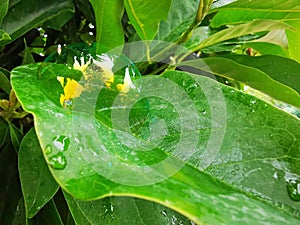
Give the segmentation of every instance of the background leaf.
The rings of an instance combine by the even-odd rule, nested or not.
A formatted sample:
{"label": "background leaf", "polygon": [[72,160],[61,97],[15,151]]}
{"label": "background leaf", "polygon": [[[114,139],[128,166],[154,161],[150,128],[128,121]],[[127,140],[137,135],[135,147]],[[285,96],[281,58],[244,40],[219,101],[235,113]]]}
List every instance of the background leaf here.
{"label": "background leaf", "polygon": [[7,77],[0,71],[0,88],[2,89],[8,94],[10,93],[11,87],[10,83]]}
{"label": "background leaf", "polygon": [[[294,196],[288,191],[295,186],[293,180],[297,182],[299,162],[298,150],[300,137],[297,131],[300,126],[299,120],[282,111],[275,108],[256,98],[217,83],[207,78],[181,72],[171,71],[164,74],[163,78],[171,80],[188,94],[190,101],[174,98],[171,106],[156,99],[151,100],[148,106],[141,103],[134,108],[131,117],[132,129],[138,131],[133,135],[141,135],[140,131],[145,127],[149,127],[147,123],[138,121],[148,120],[148,113],[168,115],[166,122],[171,123],[170,132],[158,148],[148,153],[142,152],[142,158],[139,151],[126,148],[115,135],[107,118],[111,113],[111,105],[114,101],[113,90],[105,89],[97,98],[96,111],[93,104],[92,114],[88,113],[93,93],[87,92],[89,98],[85,101],[77,100],[74,104],[85,104],[71,111],[58,106],[46,95],[41,91],[43,87],[38,84],[36,75],[39,65],[28,65],[12,70],[12,84],[17,95],[24,108],[36,116],[35,124],[43,151],[50,143],[53,152],[47,156],[47,160],[58,183],[68,192],[80,199],[94,199],[112,195],[126,195],[144,198],[157,202],[177,211],[198,223],[215,224],[221,221],[222,223],[253,224],[258,221],[262,224],[279,224],[286,223],[299,224],[299,207]],[[182,132],[179,116],[172,105],[180,104],[186,112],[185,104],[195,106],[201,121],[197,129],[191,129],[189,124],[189,137],[194,139],[193,135],[201,129],[201,135],[195,152],[184,167],[170,178],[154,184],[138,186],[124,185],[107,177],[114,173],[113,179],[126,178],[126,182],[131,181],[139,181],[143,178],[149,179],[149,172],[146,177],[127,167],[122,167],[124,161],[136,164],[135,158],[150,165],[167,157],[172,151],[172,147]],[[170,162],[166,161],[159,174],[168,173],[181,160],[172,157]],[[107,151],[118,158],[117,163],[105,160],[104,151],[96,151],[102,146],[109,146]],[[204,151],[213,147],[209,143],[211,133],[217,135],[217,139],[213,139],[214,146],[219,139],[221,145],[218,152]],[[212,153],[217,154],[210,165],[200,159],[210,157]],[[166,86],[156,87],[155,93],[165,92]],[[159,78],[148,76],[146,85]],[[63,167],[52,164],[63,158]],[[207,96],[214,96],[214,100],[208,103]],[[151,143],[156,143],[159,138],[154,136]],[[244,216],[243,207],[247,207],[247,216]],[[190,150],[191,140],[184,148]],[[204,167],[209,176],[199,170]],[[88,137],[84,134],[93,132],[97,132]],[[56,140],[65,140],[58,146]],[[263,218],[258,211],[269,216]],[[277,170],[278,175],[275,180],[274,175]],[[136,152],[130,155],[125,151]],[[126,137],[127,133],[119,131]],[[96,130],[92,129],[96,122]],[[27,90],[32,90],[29,96]],[[237,217],[227,217],[233,214]],[[47,110],[42,109],[46,104]],[[191,116],[189,109],[187,116]],[[271,185],[273,192],[269,192]],[[229,112],[224,114],[222,110]],[[220,139],[224,134],[224,140]],[[106,170],[109,174],[103,174]],[[240,165],[239,169],[234,166]]]}
{"label": "background leaf", "polygon": [[124,2],[127,14],[131,22],[138,34],[142,40],[150,40],[154,38],[158,30],[159,22],[167,18],[172,1],[170,0],[163,1],[155,0],[146,0],[142,2],[137,0],[125,0]]}
{"label": "background leaf", "polygon": [[0,175],[1,179],[0,186],[0,223],[5,225],[6,224],[13,224],[16,215],[18,215],[18,206],[21,199],[22,201],[22,194],[18,175],[17,164],[17,156],[10,142],[8,142],[7,145],[1,147],[0,158]]}
{"label": "background leaf", "polygon": [[300,9],[299,5],[297,1],[293,1],[277,0],[272,1],[256,0],[255,1],[249,0],[244,0],[242,1],[235,1],[222,7],[212,9],[211,12],[219,11],[213,18],[210,24],[213,27],[219,27],[223,25],[232,24],[238,24],[247,22],[251,21],[255,19],[268,19],[284,21],[299,19],[300,17]]}
{"label": "background leaf", "polygon": [[265,73],[273,79],[292,88],[300,94],[300,64],[293,60],[282,57],[271,55],[265,55],[257,57],[231,55],[230,55],[225,57],[232,60],[233,60],[241,64],[252,67],[256,68]]}
{"label": "background leaf", "polygon": [[11,142],[13,146],[14,147],[16,152],[20,151],[19,150],[20,144],[23,137],[23,133],[12,123],[9,123],[10,132]]}
{"label": "background leaf", "polygon": [[100,45],[96,52],[102,53],[124,44],[124,34],[121,22],[123,14],[124,9],[123,5],[123,1],[119,0],[90,0],[95,13],[96,21],[96,33],[97,35],[96,40]]}
{"label": "background leaf", "polygon": [[[272,71],[265,69],[258,70],[256,66],[250,67],[245,63],[247,66],[238,63],[231,60],[231,57],[228,59],[213,57],[208,58],[192,60],[183,62],[178,64],[178,66],[189,66],[209,73],[211,72],[216,75],[237,81],[247,85],[268,95],[278,100],[300,107],[300,97],[298,92],[287,86],[271,78],[275,74],[273,70]],[[299,80],[298,75],[295,76],[291,75],[294,79]],[[299,63],[293,63],[296,68]],[[270,76],[265,72],[269,72],[272,74]],[[281,78],[279,80],[285,80],[287,79]],[[299,84],[295,84],[294,86]],[[282,76],[282,74],[279,75]]]}
{"label": "background leaf", "polygon": [[[31,129],[26,135],[22,141],[18,157],[18,161],[20,178],[25,202],[26,210],[26,214],[29,219],[36,215],[43,206],[54,196],[57,191],[59,187],[53,178],[50,172],[46,163],[36,135],[34,129]],[[53,207],[50,202],[50,204],[48,207]]]}
{"label": "background leaf", "polygon": [[249,34],[263,31],[267,31],[279,29],[287,29],[291,28],[287,25],[283,23],[277,21],[271,20],[255,20],[250,22],[225,29],[218,32],[210,36],[206,39],[204,41],[200,42],[198,46],[193,49],[199,49],[204,48],[223,41],[243,36]]}
{"label": "background leaf", "polygon": [[[69,11],[73,12],[74,10],[72,2],[69,0],[64,1],[58,0],[52,1],[54,0],[37,1],[25,0],[17,1],[10,5],[8,12],[0,26],[0,29],[4,31],[10,35],[12,41],[16,39],[24,34],[28,31],[40,25],[44,22],[56,16],[65,11]],[[7,44],[7,41],[1,41],[0,44],[1,45]]]}
{"label": "background leaf", "polygon": [[199,1],[197,0],[182,0],[180,1],[172,1],[169,14],[168,15],[167,19],[160,22],[159,29],[158,31],[155,39],[172,42],[173,41],[177,41],[180,37],[190,25],[194,22],[196,13],[197,11]]}
{"label": "background leaf", "polygon": [[0,8],[0,23],[1,25],[2,21],[6,14],[8,9],[9,0],[5,0],[1,3]]}

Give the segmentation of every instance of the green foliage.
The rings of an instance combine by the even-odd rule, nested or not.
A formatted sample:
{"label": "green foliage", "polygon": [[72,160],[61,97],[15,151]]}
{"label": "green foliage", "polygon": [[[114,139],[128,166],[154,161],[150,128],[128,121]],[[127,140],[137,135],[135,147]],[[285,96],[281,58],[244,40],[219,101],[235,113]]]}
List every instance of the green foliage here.
{"label": "green foliage", "polygon": [[174,224],[250,224],[287,224],[296,225],[300,223],[300,77],[299,50],[300,10],[298,1],[233,0],[184,0],[180,1],[90,0],[4,0],[0,8],[0,224],[42,225],[155,224],[169,225]]}

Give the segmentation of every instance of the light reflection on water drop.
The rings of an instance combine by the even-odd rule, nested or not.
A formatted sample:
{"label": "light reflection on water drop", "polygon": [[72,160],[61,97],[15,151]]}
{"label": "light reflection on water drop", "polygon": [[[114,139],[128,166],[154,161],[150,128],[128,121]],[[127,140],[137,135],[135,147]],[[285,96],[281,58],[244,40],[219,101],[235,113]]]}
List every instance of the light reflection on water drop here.
{"label": "light reflection on water drop", "polygon": [[70,139],[67,137],[63,135],[58,135],[53,138],[53,145],[60,151],[66,151],[68,148],[70,143]]}
{"label": "light reflection on water drop", "polygon": [[287,181],[287,188],[288,194],[291,200],[298,202],[300,201],[300,180],[296,179],[291,179]]}
{"label": "light reflection on water drop", "polygon": [[67,161],[65,156],[62,152],[58,152],[58,153],[49,158],[49,165],[54,169],[61,170],[65,169],[66,165],[67,165]]}

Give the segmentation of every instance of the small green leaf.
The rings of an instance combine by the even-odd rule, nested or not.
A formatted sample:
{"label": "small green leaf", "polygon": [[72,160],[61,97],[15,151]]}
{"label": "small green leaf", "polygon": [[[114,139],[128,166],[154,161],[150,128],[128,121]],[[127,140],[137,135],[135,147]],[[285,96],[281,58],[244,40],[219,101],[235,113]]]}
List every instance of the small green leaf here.
{"label": "small green leaf", "polygon": [[9,81],[7,77],[0,71],[0,88],[4,90],[7,94],[9,94],[11,90],[11,86]]}
{"label": "small green leaf", "polygon": [[[251,67],[240,64],[229,59],[221,58],[214,58],[212,57],[199,60],[198,59],[184,62],[178,64],[178,66],[188,66],[202,70],[202,71],[211,72],[216,75],[237,81],[245,84],[270,96],[278,100],[300,107],[300,98],[299,93],[287,86],[269,77],[267,73],[263,72],[267,70],[259,70],[254,67]],[[299,76],[293,77],[298,80]],[[282,74],[279,75],[282,76]]]}
{"label": "small green leaf", "polygon": [[20,144],[23,137],[23,134],[22,133],[15,125],[10,122],[9,125],[10,130],[11,142],[14,147],[15,151],[18,152],[19,150]]}
{"label": "small green leaf", "polygon": [[22,62],[22,65],[33,63],[35,62],[35,61],[32,55],[30,50],[27,45],[26,41],[24,38],[25,47],[24,54]]}
{"label": "small green leaf", "polygon": [[4,31],[0,29],[0,30],[0,46],[4,45],[2,43],[1,45],[2,41],[6,41],[11,40],[11,37]]}
{"label": "small green leaf", "polygon": [[0,23],[1,25],[2,21],[6,14],[8,9],[9,1],[10,0],[3,0],[3,2],[1,2],[0,9]]}
{"label": "small green leaf", "polygon": [[124,44],[124,34],[121,22],[124,10],[123,1],[119,0],[90,0],[95,14],[96,20],[96,41],[100,44],[97,50],[97,53],[102,53],[110,50],[116,47],[118,47]]}
{"label": "small green leaf", "polygon": [[57,191],[59,187],[53,178],[49,171],[48,167],[44,158],[36,135],[34,129],[31,129],[25,136],[22,141],[20,148],[18,156],[19,160],[18,164],[22,190],[24,197],[26,209],[26,214],[29,219],[36,215],[43,206],[54,196]]}

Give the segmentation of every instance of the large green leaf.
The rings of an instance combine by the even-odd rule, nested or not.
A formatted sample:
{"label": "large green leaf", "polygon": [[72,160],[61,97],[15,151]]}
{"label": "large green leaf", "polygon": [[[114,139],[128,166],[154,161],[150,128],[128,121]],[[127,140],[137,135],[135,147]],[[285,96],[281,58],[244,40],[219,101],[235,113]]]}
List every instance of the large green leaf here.
{"label": "large green leaf", "polygon": [[92,224],[96,225],[99,224],[109,224],[113,225],[126,224],[136,224],[153,225],[151,224],[168,225],[175,224],[190,225],[191,221],[179,214],[159,204],[152,202],[144,200],[131,197],[109,197],[98,200],[92,201],[80,201],[75,199],[71,196],[66,193],[65,192],[65,196],[71,211],[76,221],[77,225],[81,225]]}
{"label": "large green leaf", "polygon": [[124,9],[123,8],[123,0],[90,0],[91,3],[94,10],[95,15],[96,19],[96,36],[97,34],[96,40],[102,48],[97,49],[98,52],[105,52],[114,48],[120,46],[124,44],[124,34],[121,22],[123,14]]}
{"label": "large green leaf", "polygon": [[18,165],[23,194],[25,202],[26,210],[26,214],[28,218],[32,218],[54,195],[57,191],[59,186],[54,180],[49,170],[44,158],[37,138],[34,129],[31,129],[26,135],[22,141],[20,149],[18,156]]}
{"label": "large green leaf", "polygon": [[[11,40],[14,40],[26,33],[28,31],[40,25],[44,22],[50,19],[55,17],[64,12],[67,11],[73,12],[74,10],[73,5],[71,0],[47,0],[43,1],[21,0],[23,1],[18,1],[10,5],[8,12],[0,26],[0,29],[4,31],[11,36]],[[8,41],[1,41],[0,45],[4,45]]]}
{"label": "large green leaf", "polygon": [[73,99],[71,107],[61,107],[51,99],[60,98],[59,94],[55,92],[46,93],[44,89],[48,83],[57,82],[56,76],[47,77],[47,83],[42,83],[43,78],[36,76],[40,65],[26,65],[12,70],[12,85],[24,109],[34,114],[37,134],[54,177],[63,188],[77,198],[84,199],[94,199],[114,195],[124,195],[144,198],[164,205],[177,211],[200,224],[299,224],[299,193],[297,189],[299,182],[299,120],[282,111],[275,108],[260,100],[213,81],[207,78],[186,73],[173,71],[166,73],[161,77],[148,76],[135,82],[135,88],[126,94],[114,91],[113,86],[109,89],[104,88],[101,76],[98,80],[95,65],[89,67],[95,69],[93,83],[80,83],[86,88],[81,94],[79,98]]}
{"label": "large green leaf", "polygon": [[[297,80],[300,78],[297,74],[290,77],[290,74],[286,75],[288,78],[277,78],[287,73],[280,73],[280,71],[274,71],[273,68],[257,69],[255,65],[252,68],[253,62],[247,63],[252,66],[250,68],[245,62],[246,66],[229,59],[231,58],[228,59],[215,57],[210,57],[212,58],[199,59],[187,61],[178,64],[178,66],[189,66],[198,69],[202,71],[211,72],[216,75],[237,81],[241,82],[270,96],[278,100],[300,107],[300,97],[298,92],[287,86],[281,83],[284,80],[290,79],[293,80]],[[289,61],[288,68],[293,64],[294,70],[297,69],[298,63]],[[276,74],[277,79],[271,79]],[[293,84],[293,87],[298,86],[298,84]],[[280,61],[284,63],[284,60]]]}
{"label": "large green leaf", "polygon": [[[230,55],[225,57],[232,60],[233,60],[241,64],[259,69],[268,75],[273,79],[292,88],[300,94],[300,64],[292,60],[282,57],[272,55],[268,55],[256,57],[234,55]],[[278,89],[275,90],[278,92]]]}
{"label": "large green leaf", "polygon": [[222,7],[212,9],[211,12],[219,11],[213,18],[210,25],[214,27],[219,27],[223,25],[230,24],[243,23],[251,21],[255,19],[268,19],[284,21],[291,20],[300,19],[300,11],[299,2],[294,0],[290,1],[282,0],[267,1],[261,0],[244,0],[242,1],[235,1]]}

